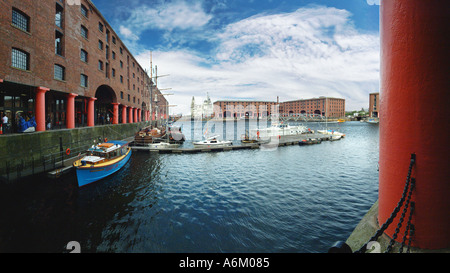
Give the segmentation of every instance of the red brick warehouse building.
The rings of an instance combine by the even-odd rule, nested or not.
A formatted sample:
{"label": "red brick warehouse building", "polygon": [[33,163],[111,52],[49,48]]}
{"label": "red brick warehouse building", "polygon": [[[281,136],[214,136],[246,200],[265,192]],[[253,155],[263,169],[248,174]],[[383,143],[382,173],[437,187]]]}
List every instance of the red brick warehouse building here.
{"label": "red brick warehouse building", "polygon": [[278,115],[285,117],[289,116],[310,115],[316,115],[325,117],[338,118],[345,116],[345,99],[328,97],[318,97],[320,98],[303,99],[281,102],[277,98],[277,101],[256,101],[234,100],[221,100],[214,102],[215,112],[219,118],[224,117],[247,117],[252,118],[268,116],[276,113],[278,105]]}
{"label": "red brick warehouse building", "polygon": [[[0,22],[0,111],[8,116],[14,131],[16,115],[36,115],[37,131],[45,131],[47,120],[58,128],[72,128],[80,126],[92,126],[109,122],[114,124],[153,120],[165,115],[167,102],[154,85],[149,77],[92,2],[88,0],[75,1],[55,0],[25,1],[17,0],[0,1],[0,11],[2,18]],[[158,97],[157,103],[151,98]],[[155,114],[154,109],[160,109]]]}
{"label": "red brick warehouse building", "polygon": [[247,117],[251,118],[262,117],[266,117],[271,115],[272,111],[275,111],[277,103],[273,101],[260,101],[238,100],[220,100],[215,102],[214,103],[214,110],[216,117],[221,118],[228,118],[232,117],[234,118]]}
{"label": "red brick warehouse building", "polygon": [[345,99],[340,98],[326,97],[322,96],[318,98],[304,99],[283,102],[280,106],[280,112],[282,116],[303,115],[317,115],[330,118],[337,118],[345,116]]}

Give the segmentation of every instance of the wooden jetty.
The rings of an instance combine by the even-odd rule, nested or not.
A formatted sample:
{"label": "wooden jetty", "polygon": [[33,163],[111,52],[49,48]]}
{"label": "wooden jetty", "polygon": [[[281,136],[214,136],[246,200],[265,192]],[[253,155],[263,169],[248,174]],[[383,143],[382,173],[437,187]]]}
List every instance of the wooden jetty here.
{"label": "wooden jetty", "polygon": [[[143,151],[159,153],[189,153],[212,152],[219,152],[236,150],[251,149],[259,149],[261,145],[270,143],[269,142],[247,143],[243,143],[239,142],[230,146],[212,147],[204,147],[182,148],[151,148],[146,146],[136,145],[132,142],[129,144],[132,149],[138,151]],[[306,134],[283,136],[280,136],[277,143],[274,145],[279,146],[285,146],[298,145],[298,143],[304,139],[321,139],[322,141],[326,141],[331,139],[329,135],[314,133],[306,133]]]}

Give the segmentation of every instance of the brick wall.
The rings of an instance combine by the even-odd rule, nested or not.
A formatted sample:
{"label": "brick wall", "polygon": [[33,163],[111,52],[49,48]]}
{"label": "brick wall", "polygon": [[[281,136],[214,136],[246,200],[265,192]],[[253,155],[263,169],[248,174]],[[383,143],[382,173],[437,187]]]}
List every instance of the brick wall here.
{"label": "brick wall", "polygon": [[[142,102],[149,106],[150,96],[147,86],[149,79],[145,72],[103,17],[89,1],[81,0],[81,4],[88,9],[88,17],[84,16],[81,12],[81,6],[64,4],[58,0],[25,1],[21,0],[5,0],[0,2],[0,38],[0,79],[7,81],[33,86],[43,86],[55,91],[77,94],[86,97],[94,97],[98,87],[102,85],[108,85],[114,90],[116,102],[133,107],[142,108]],[[11,67],[11,51],[13,47],[28,52],[30,57],[29,71],[25,71]],[[28,33],[12,25],[12,11],[14,7],[30,17],[30,27]],[[63,34],[63,56],[55,55],[55,30]],[[65,67],[65,81],[54,80],[54,63]],[[62,28],[55,25],[56,4],[63,6],[63,23]],[[82,87],[80,82],[81,73],[88,76],[88,88]],[[80,57],[81,48],[88,53],[88,63],[83,62]],[[81,24],[88,29],[88,39],[81,36]],[[103,62],[104,70],[100,71],[97,66],[99,60]],[[98,48],[99,40],[103,41],[103,51]],[[106,77],[106,62],[109,66],[109,78]],[[106,46],[109,46],[109,59],[106,58]],[[109,42],[107,42],[106,35],[107,29],[110,33]],[[99,29],[99,22],[104,25],[102,33]],[[116,72],[114,78],[112,74],[113,67]],[[120,76],[123,76],[123,83],[120,82]],[[112,36],[116,38],[114,44]],[[120,68],[120,61],[124,63]],[[123,92],[123,99],[121,99],[121,92]],[[115,60],[112,56],[115,51]],[[131,97],[128,102],[128,93]],[[119,52],[122,47],[122,54]],[[128,80],[130,84],[128,89]]]}

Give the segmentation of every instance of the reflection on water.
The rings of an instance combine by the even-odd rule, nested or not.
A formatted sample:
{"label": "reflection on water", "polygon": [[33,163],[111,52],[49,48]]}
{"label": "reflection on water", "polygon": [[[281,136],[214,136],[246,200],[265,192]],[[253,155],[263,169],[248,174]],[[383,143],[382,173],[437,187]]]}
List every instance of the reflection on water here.
{"label": "reflection on water", "polygon": [[[335,241],[346,239],[377,198],[378,180],[378,126],[359,122],[346,122],[338,128],[347,135],[345,139],[334,142],[324,142],[320,145],[280,147],[272,152],[262,152],[258,150],[245,150],[214,153],[184,154],[159,154],[143,152],[134,152],[129,163],[115,175],[83,188],[78,188],[74,172],[57,179],[48,179],[41,175],[17,183],[0,185],[0,252],[67,252],[66,245],[69,241],[79,241],[82,252],[326,252]],[[321,124],[307,124],[313,129],[320,129]],[[187,122],[182,128],[185,132],[191,128]],[[241,128],[246,124],[241,122],[235,126]]]}

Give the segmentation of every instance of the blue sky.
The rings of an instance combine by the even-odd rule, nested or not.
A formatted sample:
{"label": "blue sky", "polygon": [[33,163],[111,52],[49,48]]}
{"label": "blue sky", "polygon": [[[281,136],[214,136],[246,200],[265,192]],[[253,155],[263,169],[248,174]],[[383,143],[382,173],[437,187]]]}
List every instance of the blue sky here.
{"label": "blue sky", "polygon": [[199,104],[209,93],[213,101],[224,99],[247,99],[275,101],[278,95],[282,101],[323,96],[346,98],[346,110],[357,110],[368,107],[370,93],[379,91],[379,0],[290,0],[286,1],[266,0],[128,0],[93,0],[93,2],[142,66],[149,71],[151,50],[153,58],[153,65],[158,67],[158,75],[171,75],[158,79],[158,87],[162,89],[171,88],[168,98],[170,104],[178,106],[170,108],[171,113],[189,114],[192,95]]}

